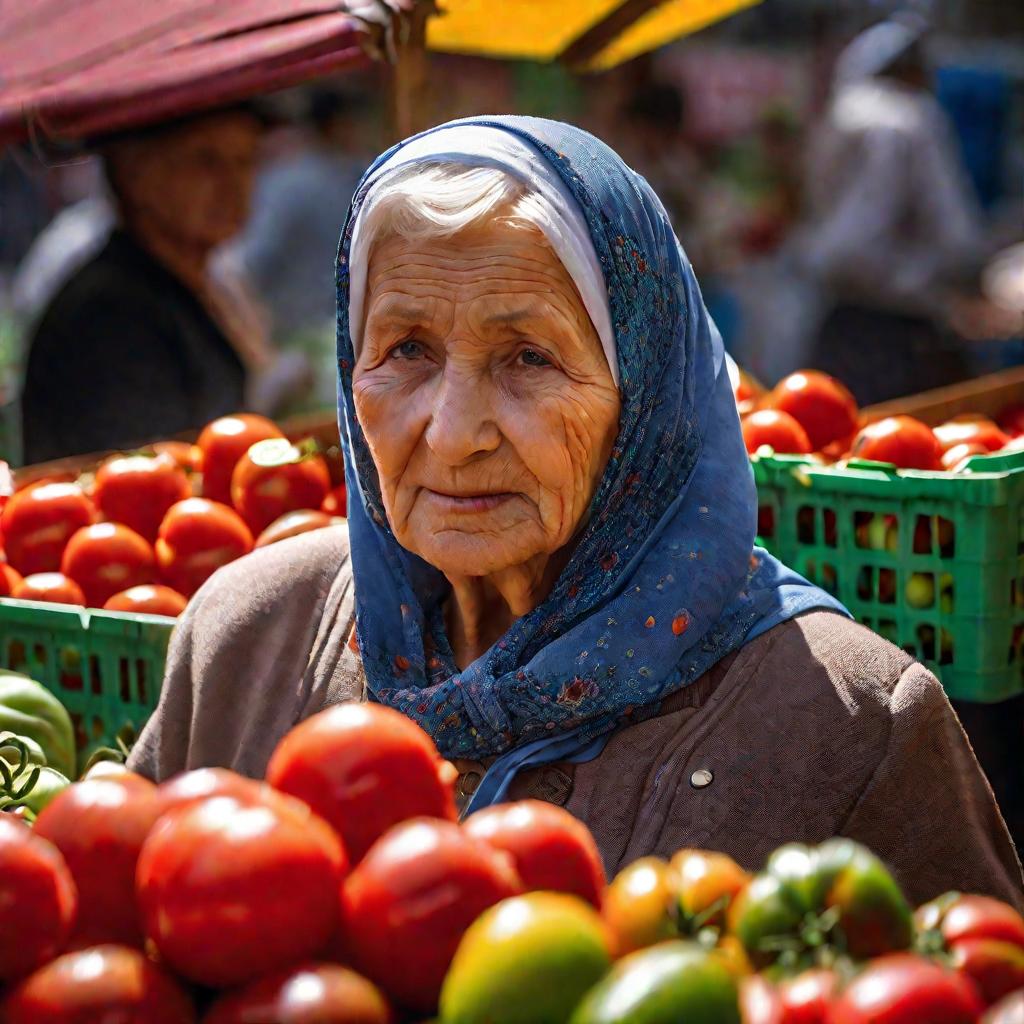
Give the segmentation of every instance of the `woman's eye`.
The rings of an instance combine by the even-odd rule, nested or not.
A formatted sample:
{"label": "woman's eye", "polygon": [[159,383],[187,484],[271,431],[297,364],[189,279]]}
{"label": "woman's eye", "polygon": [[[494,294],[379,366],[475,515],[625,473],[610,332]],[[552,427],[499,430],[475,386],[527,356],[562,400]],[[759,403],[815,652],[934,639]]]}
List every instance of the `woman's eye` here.
{"label": "woman's eye", "polygon": [[527,348],[520,353],[520,358],[525,365],[536,367],[550,366],[552,362],[536,350]]}
{"label": "woman's eye", "polygon": [[424,354],[423,346],[418,341],[407,340],[394,347],[389,354],[390,358],[401,359],[416,359]]}

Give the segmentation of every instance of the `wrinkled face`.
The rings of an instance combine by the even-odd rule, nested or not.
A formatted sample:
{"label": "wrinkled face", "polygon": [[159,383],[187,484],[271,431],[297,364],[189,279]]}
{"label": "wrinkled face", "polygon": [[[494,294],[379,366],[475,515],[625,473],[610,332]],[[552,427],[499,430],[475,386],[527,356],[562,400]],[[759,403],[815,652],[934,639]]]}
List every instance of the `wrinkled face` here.
{"label": "wrinkled face", "polygon": [[618,393],[595,331],[568,273],[538,231],[498,224],[468,229],[453,238],[414,243],[395,237],[380,241],[371,252],[363,345],[354,372],[354,405],[378,471],[385,510],[398,541],[449,576],[485,576],[553,554],[569,542],[583,518],[614,444],[620,408]]}

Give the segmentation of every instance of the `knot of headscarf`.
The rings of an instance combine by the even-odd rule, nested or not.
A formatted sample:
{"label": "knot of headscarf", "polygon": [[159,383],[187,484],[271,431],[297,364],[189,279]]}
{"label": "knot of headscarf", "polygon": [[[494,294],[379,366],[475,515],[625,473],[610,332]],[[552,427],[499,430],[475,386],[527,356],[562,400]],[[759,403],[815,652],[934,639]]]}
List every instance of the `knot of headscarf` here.
{"label": "knot of headscarf", "polygon": [[339,417],[345,452],[358,643],[372,700],[397,708],[424,727],[446,757],[497,758],[487,799],[500,798],[514,770],[522,765],[592,756],[612,729],[653,714],[662,699],[693,681],[752,637],[812,607],[844,611],[839,603],[754,546],[757,500],[719,337],[703,305],[695,277],[655,193],[610,148],[582,130],[558,122],[518,117],[479,117],[431,129],[439,154],[445,153],[445,130],[467,123],[517,135],[557,172],[582,211],[604,276],[617,353],[621,411],[618,437],[570,560],[546,600],[518,621],[482,656],[462,671],[456,666],[445,631],[444,604],[451,589],[442,574],[400,546],[387,524],[374,465],[356,417],[352,397],[353,348],[349,328],[349,255],[353,223],[378,171],[405,143],[386,152],[370,167],[357,191],[341,239],[338,262]]}

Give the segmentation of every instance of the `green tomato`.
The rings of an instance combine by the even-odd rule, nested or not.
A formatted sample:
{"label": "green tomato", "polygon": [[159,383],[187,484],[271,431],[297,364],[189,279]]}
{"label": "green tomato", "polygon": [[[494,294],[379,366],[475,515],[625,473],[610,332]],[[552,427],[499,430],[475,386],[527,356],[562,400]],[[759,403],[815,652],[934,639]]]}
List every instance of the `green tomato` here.
{"label": "green tomato", "polygon": [[740,1024],[737,984],[734,977],[719,955],[696,944],[679,940],[671,940],[631,954],[619,961],[607,976],[588,993],[571,1017],[570,1024],[731,1024]]}
{"label": "green tomato", "polygon": [[74,730],[69,714],[53,694],[39,683],[27,676],[15,672],[0,671],[0,731],[8,731],[35,741],[45,754],[46,763],[65,776],[73,776],[75,769],[75,743]]}
{"label": "green tomato", "polygon": [[792,876],[783,880],[767,872],[762,872],[734,899],[729,916],[731,930],[741,942],[754,966],[766,966],[774,962],[781,948],[779,943],[795,939],[806,912],[804,901],[798,890],[794,888]]}
{"label": "green tomato", "polygon": [[16,807],[27,807],[36,817],[61,792],[70,784],[69,779],[61,773],[50,767],[31,766],[13,779],[13,788],[16,793],[29,779],[33,771],[38,767],[39,775],[36,781],[25,795],[15,799],[8,795],[0,796],[0,811],[8,811]]}

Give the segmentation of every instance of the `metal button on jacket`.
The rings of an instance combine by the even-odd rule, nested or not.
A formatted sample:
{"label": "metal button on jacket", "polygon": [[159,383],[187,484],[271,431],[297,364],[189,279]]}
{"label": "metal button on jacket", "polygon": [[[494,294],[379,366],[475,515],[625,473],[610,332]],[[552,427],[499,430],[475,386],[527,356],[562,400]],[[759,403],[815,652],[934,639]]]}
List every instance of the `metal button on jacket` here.
{"label": "metal button on jacket", "polygon": [[702,768],[694,771],[690,777],[690,783],[692,787],[697,789],[704,788],[711,784],[714,778],[712,770]]}

